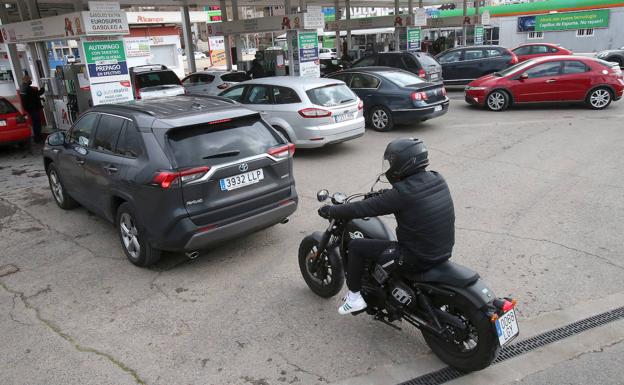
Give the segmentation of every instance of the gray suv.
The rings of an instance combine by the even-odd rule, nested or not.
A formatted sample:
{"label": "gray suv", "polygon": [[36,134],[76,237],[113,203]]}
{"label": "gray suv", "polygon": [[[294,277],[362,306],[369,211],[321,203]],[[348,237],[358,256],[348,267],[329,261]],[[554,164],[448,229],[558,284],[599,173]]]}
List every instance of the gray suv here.
{"label": "gray suv", "polygon": [[44,162],[52,194],[59,208],[70,209],[80,205],[116,224],[123,249],[131,262],[139,266],[149,266],[159,259],[162,250],[183,251],[190,257],[195,257],[200,249],[204,249],[226,240],[268,227],[283,221],[296,210],[298,201],[293,174],[292,158],[295,147],[261,119],[260,115],[224,98],[216,97],[199,98],[180,96],[124,104],[96,106],[85,113],[67,133],[58,132],[49,136],[43,149]]}

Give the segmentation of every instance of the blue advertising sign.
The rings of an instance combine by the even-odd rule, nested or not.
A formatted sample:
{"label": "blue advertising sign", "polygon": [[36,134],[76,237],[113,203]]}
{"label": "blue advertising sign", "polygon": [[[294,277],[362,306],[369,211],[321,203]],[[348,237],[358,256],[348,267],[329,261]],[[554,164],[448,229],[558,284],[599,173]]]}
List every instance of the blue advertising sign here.
{"label": "blue advertising sign", "polygon": [[126,61],[121,61],[116,63],[110,64],[98,64],[92,63],[88,64],[89,76],[92,78],[106,78],[120,76],[124,75],[128,75],[128,69]]}

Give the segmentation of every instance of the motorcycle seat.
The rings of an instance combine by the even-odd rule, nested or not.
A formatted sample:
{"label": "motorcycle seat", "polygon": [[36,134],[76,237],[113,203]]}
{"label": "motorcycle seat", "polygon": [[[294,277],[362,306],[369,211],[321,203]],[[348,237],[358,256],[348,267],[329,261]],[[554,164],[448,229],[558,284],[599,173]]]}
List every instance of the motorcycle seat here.
{"label": "motorcycle seat", "polygon": [[480,277],[478,273],[466,267],[449,261],[446,261],[428,270],[414,273],[402,273],[403,276],[409,280],[418,282],[429,283],[439,283],[459,287],[466,287],[477,281]]}

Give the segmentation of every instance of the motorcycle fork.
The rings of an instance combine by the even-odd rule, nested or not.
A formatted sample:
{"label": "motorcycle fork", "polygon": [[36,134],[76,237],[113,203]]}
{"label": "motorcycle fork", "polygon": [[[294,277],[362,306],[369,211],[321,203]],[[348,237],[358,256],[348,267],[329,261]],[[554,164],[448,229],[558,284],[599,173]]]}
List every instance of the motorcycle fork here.
{"label": "motorcycle fork", "polygon": [[332,235],[332,231],[335,224],[335,219],[331,219],[329,225],[327,229],[322,235],[318,245],[317,252],[311,257],[312,261],[314,261],[328,248]]}

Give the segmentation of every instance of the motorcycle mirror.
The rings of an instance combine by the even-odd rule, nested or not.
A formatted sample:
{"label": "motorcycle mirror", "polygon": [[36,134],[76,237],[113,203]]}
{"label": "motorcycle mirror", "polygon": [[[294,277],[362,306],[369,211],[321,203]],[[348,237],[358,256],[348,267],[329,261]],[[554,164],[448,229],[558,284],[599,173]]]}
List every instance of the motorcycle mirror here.
{"label": "motorcycle mirror", "polygon": [[332,203],[337,204],[342,204],[346,201],[347,197],[345,194],[338,192],[332,196]]}
{"label": "motorcycle mirror", "polygon": [[320,202],[322,202],[326,200],[329,196],[329,191],[325,189],[323,189],[317,192],[317,200]]}

